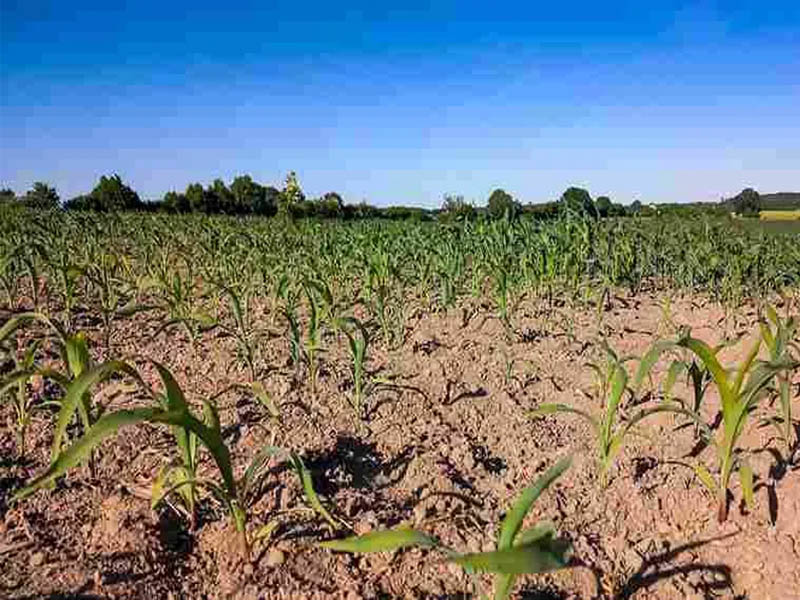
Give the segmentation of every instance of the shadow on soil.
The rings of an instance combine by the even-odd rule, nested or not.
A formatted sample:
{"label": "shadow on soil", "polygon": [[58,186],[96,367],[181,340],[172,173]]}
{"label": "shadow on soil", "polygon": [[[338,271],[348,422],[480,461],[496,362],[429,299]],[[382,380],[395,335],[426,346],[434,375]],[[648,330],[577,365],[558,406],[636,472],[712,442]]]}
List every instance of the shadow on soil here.
{"label": "shadow on soil", "polygon": [[375,443],[368,443],[361,439],[349,436],[340,436],[332,449],[306,458],[306,464],[315,477],[315,486],[318,492],[330,496],[336,494],[341,488],[368,489],[381,489],[395,484],[402,480],[414,454],[415,446],[407,446],[393,458],[387,460],[380,454]]}
{"label": "shadow on soil", "polygon": [[712,581],[706,581],[704,577],[701,582],[694,585],[696,591],[702,593],[705,598],[716,598],[722,590],[732,590],[731,570],[727,565],[694,563],[686,565],[670,566],[669,563],[683,553],[703,546],[712,542],[723,540],[737,535],[737,532],[726,535],[681,545],[661,553],[645,559],[639,569],[626,583],[615,600],[628,600],[641,590],[645,590],[660,581],[678,576],[686,576],[692,574],[711,577]]}

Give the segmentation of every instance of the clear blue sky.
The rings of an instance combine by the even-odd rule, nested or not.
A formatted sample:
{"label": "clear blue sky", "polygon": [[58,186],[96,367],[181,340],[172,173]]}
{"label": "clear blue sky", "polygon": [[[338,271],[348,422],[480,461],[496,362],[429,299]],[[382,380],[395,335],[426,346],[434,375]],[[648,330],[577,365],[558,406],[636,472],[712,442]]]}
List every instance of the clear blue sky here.
{"label": "clear blue sky", "polygon": [[63,199],[91,189],[100,174],[117,172],[145,198],[159,198],[166,190],[247,173],[263,183],[279,184],[288,170],[296,170],[307,196],[337,190],[348,200],[438,206],[444,193],[457,193],[482,204],[493,187],[503,187],[524,202],[553,199],[570,184],[625,202],[714,200],[750,185],[763,192],[800,190],[800,1],[720,2],[402,2],[402,10],[378,3],[187,1],[0,0],[0,184],[22,192],[36,179],[54,183]]}

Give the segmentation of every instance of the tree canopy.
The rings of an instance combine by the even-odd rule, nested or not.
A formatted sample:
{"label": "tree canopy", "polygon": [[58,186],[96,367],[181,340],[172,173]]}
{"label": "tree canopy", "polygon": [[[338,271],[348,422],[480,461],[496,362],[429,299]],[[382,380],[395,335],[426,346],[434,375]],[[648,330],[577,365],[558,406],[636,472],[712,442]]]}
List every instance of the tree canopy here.
{"label": "tree canopy", "polygon": [[569,187],[562,195],[560,199],[560,205],[563,211],[569,214],[577,215],[594,218],[598,218],[598,213],[594,203],[588,191],[582,188],[574,187]]}
{"label": "tree canopy", "polygon": [[521,210],[521,205],[515,201],[513,197],[503,189],[499,188],[493,191],[490,195],[487,204],[488,215],[493,219],[500,219],[505,218],[512,219],[517,217]]}
{"label": "tree canopy", "polygon": [[122,210],[138,209],[143,207],[143,203],[136,192],[122,181],[119,175],[115,174],[110,176],[102,176],[93,190],[87,195],[79,196],[68,201],[66,207],[70,209],[87,210],[94,210],[102,212],[108,212]]}
{"label": "tree canopy", "polygon": [[736,213],[743,216],[758,216],[759,212],[761,209],[761,199],[758,192],[751,188],[745,188],[736,196],[731,200]]}

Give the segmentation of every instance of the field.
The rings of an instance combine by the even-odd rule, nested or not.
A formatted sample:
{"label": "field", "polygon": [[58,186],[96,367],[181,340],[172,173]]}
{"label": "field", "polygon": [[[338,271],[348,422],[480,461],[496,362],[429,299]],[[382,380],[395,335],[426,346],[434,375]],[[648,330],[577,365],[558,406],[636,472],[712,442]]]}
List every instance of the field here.
{"label": "field", "polygon": [[125,213],[39,212],[0,206],[0,596],[12,598],[470,598],[511,596],[521,598],[746,598],[754,600],[800,597],[800,480],[795,411],[800,393],[800,340],[793,316],[800,313],[800,231],[776,232],[723,219],[666,217],[463,222],[322,221]]}

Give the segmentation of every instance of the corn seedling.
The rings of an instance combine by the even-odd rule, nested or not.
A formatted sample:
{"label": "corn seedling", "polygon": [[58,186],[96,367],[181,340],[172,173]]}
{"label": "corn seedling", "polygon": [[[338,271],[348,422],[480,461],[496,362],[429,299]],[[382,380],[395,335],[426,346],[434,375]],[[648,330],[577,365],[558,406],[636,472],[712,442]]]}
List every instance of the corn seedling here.
{"label": "corn seedling", "polygon": [[717,350],[704,342],[691,336],[687,330],[676,342],[664,341],[655,343],[642,362],[643,372],[648,371],[664,351],[676,348],[687,348],[710,373],[720,398],[722,417],[722,432],[716,439],[700,414],[678,403],[663,403],[659,406],[645,410],[649,414],[660,412],[671,412],[687,416],[696,423],[702,435],[714,449],[718,468],[716,477],[701,461],[695,465],[695,472],[698,478],[718,502],[717,515],[719,522],[724,522],[728,515],[728,499],[730,480],[733,473],[737,471],[746,505],[753,506],[753,472],[746,459],[744,449],[739,446],[739,440],[746,427],[748,418],[771,382],[779,374],[797,366],[785,357],[773,362],[756,360],[763,340],[760,336],[754,343],[741,364],[732,369],[723,368],[717,356]]}
{"label": "corn seedling", "polygon": [[348,340],[351,362],[351,371],[353,379],[353,390],[350,401],[358,420],[364,419],[363,404],[366,393],[366,387],[369,383],[365,381],[365,362],[370,339],[368,331],[360,321],[354,318],[349,318],[342,322],[341,326]]}
{"label": "corn seedling", "polygon": [[[760,323],[762,338],[769,353],[770,362],[777,364],[791,362],[793,358],[792,351],[796,352],[800,357],[800,345],[796,340],[798,328],[797,320],[793,317],[781,319],[772,306],[768,306],[766,310],[767,319]],[[786,370],[777,374],[777,414],[766,421],[775,425],[784,444],[787,460],[791,461],[796,444],[791,403],[791,383],[790,372]]]}
{"label": "corn seedling", "polygon": [[[210,491],[226,508],[240,537],[245,554],[250,552],[251,540],[248,534],[248,501],[271,458],[283,453],[300,478],[304,493],[311,507],[335,528],[338,524],[323,506],[314,490],[310,474],[297,454],[269,446],[255,456],[240,479],[235,478],[229,450],[223,440],[218,415],[213,402],[203,401],[203,418],[199,419],[191,411],[181,389],[168,370],[155,362],[165,393],[156,395],[143,381],[135,368],[123,361],[108,361],[85,371],[70,384],[62,404],[62,414],[68,414],[76,409],[92,387],[116,374],[126,375],[132,378],[155,399],[155,406],[123,410],[104,414],[80,437],[69,446],[56,454],[47,470],[14,494],[13,501],[19,501],[50,484],[87,458],[95,447],[121,428],[142,423],[165,424],[173,430],[182,461],[177,471],[167,471],[170,475],[161,477],[154,487],[153,500],[155,506],[171,494],[180,493],[189,510],[193,510],[196,502],[196,490],[201,487]],[[221,482],[197,477],[197,448],[198,442],[210,453],[221,476]],[[60,447],[66,426],[61,418],[56,428],[54,447]],[[191,496],[179,490],[191,490]]]}
{"label": "corn seedling", "polygon": [[410,547],[426,547],[442,552],[446,560],[460,566],[468,573],[495,573],[494,600],[501,600],[508,598],[518,575],[542,573],[567,567],[570,559],[571,545],[566,541],[557,537],[555,526],[547,521],[522,530],[523,522],[537,499],[571,464],[571,458],[566,458],[558,462],[519,495],[501,523],[495,550],[487,552],[461,553],[445,546],[435,538],[421,531],[405,526],[389,530],[378,531],[338,540],[333,540],[320,543],[321,547],[336,551],[354,553],[389,552]]}
{"label": "corn seedling", "polygon": [[599,465],[599,482],[602,488],[607,485],[610,470],[628,435],[639,422],[650,413],[640,410],[627,420],[622,415],[623,396],[628,390],[628,372],[624,364],[632,358],[621,358],[604,342],[606,357],[605,365],[589,364],[596,374],[599,397],[603,399],[604,405],[598,418],[587,412],[568,405],[556,403],[543,403],[529,414],[536,417],[560,413],[565,413],[579,416],[591,425],[595,438],[596,453]]}

